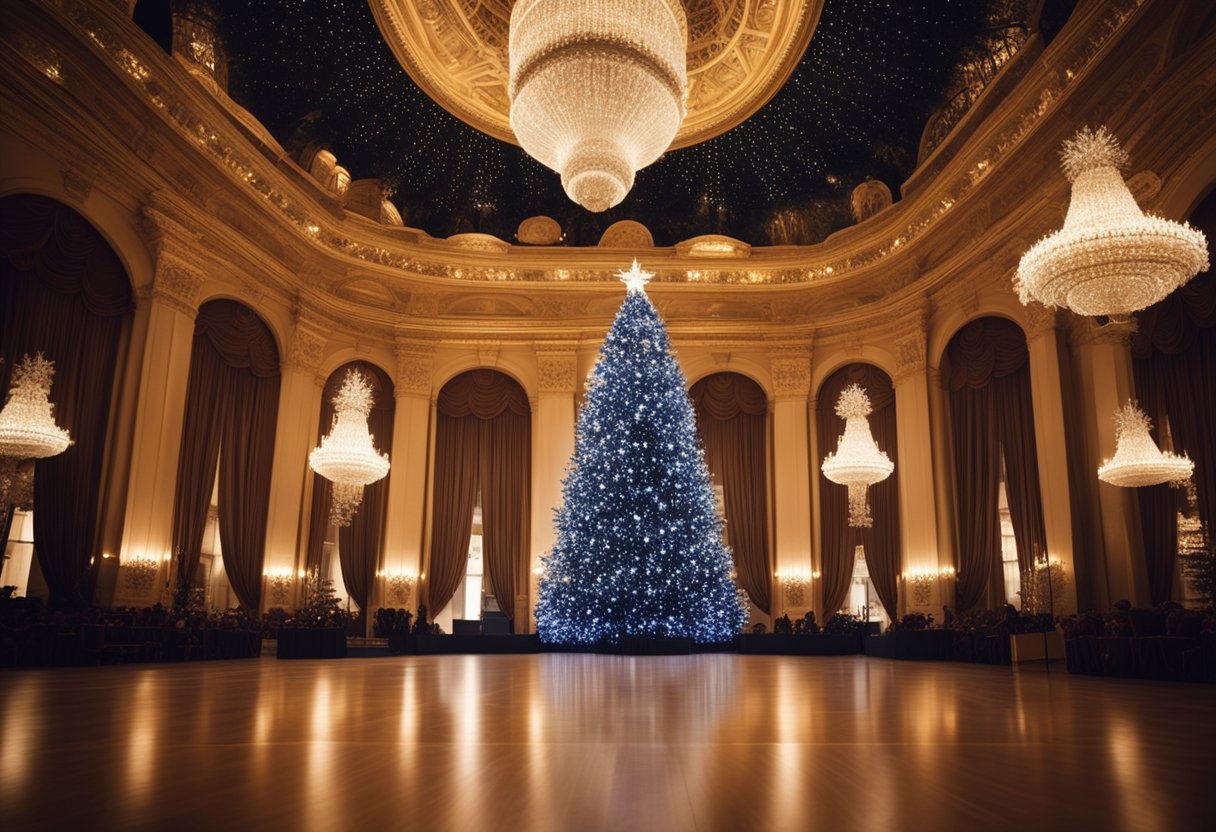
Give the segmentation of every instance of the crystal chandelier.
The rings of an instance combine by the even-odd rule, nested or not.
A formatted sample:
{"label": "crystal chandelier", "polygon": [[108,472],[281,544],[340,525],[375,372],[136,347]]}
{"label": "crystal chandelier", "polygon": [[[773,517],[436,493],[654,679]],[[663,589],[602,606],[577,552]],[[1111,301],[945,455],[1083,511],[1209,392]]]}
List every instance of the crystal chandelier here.
{"label": "crystal chandelier", "polygon": [[1110,484],[1123,487],[1142,487],[1168,483],[1180,485],[1190,478],[1195,464],[1187,457],[1161,451],[1150,436],[1151,420],[1134,402],[1130,401],[1114,414],[1116,433],[1116,452],[1114,458],[1105,460],[1097,471],[1099,479]]}
{"label": "crystal chandelier", "polygon": [[57,455],[66,450],[71,443],[69,432],[56,425],[49,396],[54,373],[54,362],[37,353],[32,359],[27,353],[13,371],[12,382],[7,401],[0,415],[0,456],[18,460],[45,458]]}
{"label": "crystal chandelier", "polygon": [[1119,173],[1130,158],[1104,126],[1094,131],[1084,128],[1063,145],[1063,171],[1072,184],[1071,202],[1062,228],[1039,241],[1022,256],[1013,285],[1024,305],[1033,299],[1049,307],[1065,307],[1083,316],[1125,315],[1155,304],[1209,265],[1205,235],[1189,225],[1143,214]]}
{"label": "crystal chandelier", "polygon": [[873,523],[867,500],[867,490],[869,486],[886,479],[894,470],[894,465],[885,453],[879,450],[871,434],[867,418],[872,410],[871,403],[863,388],[853,383],[842,391],[835,409],[836,414],[846,421],[844,434],[839,438],[836,452],[827,454],[822,465],[823,475],[832,482],[847,486],[849,491],[849,527],[871,527]]}
{"label": "crystal chandelier", "polygon": [[509,36],[509,94],[511,127],[522,148],[532,157],[561,174],[563,187],[571,199],[597,213],[618,204],[631,189],[636,171],[652,163],[669,147],[684,117],[687,88],[687,25],[682,0],[517,0],[511,12]]}
{"label": "crystal chandelier", "polygon": [[331,431],[309,455],[309,464],[315,472],[333,483],[330,520],[338,526],[348,526],[362,501],[363,487],[386,477],[390,467],[389,457],[376,451],[367,421],[374,402],[370,384],[360,371],[350,369],[333,401],[336,412]]}

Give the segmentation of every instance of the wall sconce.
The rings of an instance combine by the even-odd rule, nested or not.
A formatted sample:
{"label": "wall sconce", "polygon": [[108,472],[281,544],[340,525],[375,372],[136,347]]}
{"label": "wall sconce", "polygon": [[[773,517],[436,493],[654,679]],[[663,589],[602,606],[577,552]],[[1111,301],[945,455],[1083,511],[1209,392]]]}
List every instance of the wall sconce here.
{"label": "wall sconce", "polygon": [[297,576],[294,570],[283,567],[276,567],[265,571],[264,573],[269,591],[271,603],[276,606],[285,606],[290,603],[291,591]]}
{"label": "wall sconce", "polygon": [[918,606],[926,606],[930,605],[932,588],[935,582],[944,578],[952,578],[956,575],[954,567],[949,566],[934,570],[926,569],[918,567],[903,574],[903,579],[911,590],[913,605]]}
{"label": "wall sconce", "polygon": [[[133,594],[141,597],[147,595],[151,590],[158,572],[160,564],[156,559],[144,556],[121,560],[120,564],[123,574],[123,582],[128,591]],[[107,554],[102,557],[112,557]]]}
{"label": "wall sconce", "polygon": [[802,568],[781,571],[776,575],[783,587],[787,607],[801,607],[804,603],[806,590],[812,578],[812,571]]}
{"label": "wall sconce", "polygon": [[387,606],[402,608],[408,607],[412,589],[416,581],[416,577],[412,572],[397,569],[393,570],[381,570],[378,574],[385,582],[385,602]]}

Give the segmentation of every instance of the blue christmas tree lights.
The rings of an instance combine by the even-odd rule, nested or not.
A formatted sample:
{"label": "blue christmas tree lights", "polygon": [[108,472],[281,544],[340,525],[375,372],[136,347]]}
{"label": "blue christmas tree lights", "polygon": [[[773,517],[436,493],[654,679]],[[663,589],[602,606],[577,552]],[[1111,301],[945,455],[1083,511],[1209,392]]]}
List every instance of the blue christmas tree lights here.
{"label": "blue christmas tree lights", "polygon": [[544,562],[536,613],[539,637],[545,643],[590,645],[616,642],[623,636],[688,637],[700,643],[728,642],[740,632],[746,620],[746,604],[733,579],[731,554],[722,538],[722,528],[682,371],[671,352],[665,326],[643,289],[650,276],[634,262],[632,271],[620,273],[629,290],[604,342],[580,411],[574,455],[563,485],[563,504],[556,514],[557,541]]}

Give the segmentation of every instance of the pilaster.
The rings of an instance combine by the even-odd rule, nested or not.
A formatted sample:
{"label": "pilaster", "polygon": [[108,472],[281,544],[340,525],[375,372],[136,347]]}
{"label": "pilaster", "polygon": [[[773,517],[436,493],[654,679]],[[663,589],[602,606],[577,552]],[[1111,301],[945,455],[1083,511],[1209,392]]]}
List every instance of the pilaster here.
{"label": "pilaster", "polygon": [[[778,573],[811,574],[814,557],[811,521],[811,477],[808,410],[811,381],[811,356],[809,347],[779,348],[770,357],[773,382],[773,409],[775,541],[775,560]],[[804,607],[783,609],[793,618],[801,615],[815,603],[817,585],[812,587]],[[780,603],[774,604],[774,615],[779,616],[787,601],[784,593],[773,595]]]}

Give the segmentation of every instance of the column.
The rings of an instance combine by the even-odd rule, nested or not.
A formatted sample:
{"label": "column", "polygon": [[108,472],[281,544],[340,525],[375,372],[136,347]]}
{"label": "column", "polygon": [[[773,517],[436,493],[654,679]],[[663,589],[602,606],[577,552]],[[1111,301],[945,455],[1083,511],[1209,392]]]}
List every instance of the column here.
{"label": "column", "polygon": [[194,327],[199,295],[206,275],[195,265],[201,258],[195,250],[197,239],[163,213],[148,207],[144,214],[155,251],[155,268],[147,318],[147,331],[140,370],[134,429],[135,440],[131,453],[119,563],[127,566],[119,572],[135,576],[155,566],[157,576],[151,588],[120,573],[114,604],[146,604],[155,601],[169,571],[174,499]]}
{"label": "column", "polygon": [[396,347],[397,369],[395,380],[396,403],[394,416],[392,466],[389,485],[388,513],[382,557],[385,605],[412,610],[418,605],[417,585],[423,562],[423,539],[425,526],[429,444],[431,431],[432,347],[424,343],[399,340]]}
{"label": "column", "polygon": [[1048,556],[1060,562],[1067,580],[1062,598],[1055,598],[1055,612],[1067,614],[1076,611],[1076,574],[1073,549],[1072,508],[1069,481],[1068,456],[1059,352],[1059,336],[1055,311],[1036,305],[1031,306],[1027,334],[1040,490]]}
{"label": "column", "polygon": [[1097,520],[1100,527],[1101,552],[1095,552],[1089,565],[1100,573],[1093,585],[1094,601],[1103,608],[1120,599],[1130,599],[1136,606],[1149,607],[1151,603],[1136,489],[1118,487],[1096,480],[1096,469],[1102,460],[1114,455],[1116,441],[1113,417],[1115,411],[1135,396],[1133,371],[1129,342],[1136,325],[1131,321],[1098,326],[1092,319],[1086,319],[1080,345],[1081,362],[1086,378],[1086,419],[1089,424],[1085,432],[1089,440],[1086,475],[1094,478]]}
{"label": "column", "polygon": [[515,621],[528,621],[528,632],[535,631],[535,601],[537,595],[541,557],[551,549],[556,540],[555,511],[562,503],[562,479],[575,447],[577,358],[574,343],[548,343],[537,346],[538,391],[533,415],[531,516],[529,566],[525,581],[519,585],[528,587],[528,594],[516,599]]}
{"label": "column", "polygon": [[320,412],[323,382],[317,375],[327,338],[328,324],[319,316],[297,308],[290,344],[281,366],[281,382],[264,554],[264,574],[290,574],[293,592],[273,594],[268,586],[263,587],[263,609],[297,604],[298,583],[295,579],[303,563],[308,520],[305,501],[306,484],[309,480],[308,454],[314,444]]}
{"label": "column", "polygon": [[[941,575],[953,565],[952,553],[943,551],[939,544],[935,479],[934,440],[930,409],[930,379],[927,363],[927,331],[925,310],[918,311],[897,324],[895,340],[896,364],[894,377],[898,449],[896,468],[899,489],[901,558],[901,574],[915,573]],[[953,603],[947,586],[935,577],[928,585],[929,593],[902,580],[899,585],[899,608],[901,612],[913,610],[929,613],[940,612],[941,605]]]}
{"label": "column", "polygon": [[[811,477],[808,412],[811,377],[811,363],[809,347],[782,350],[771,357],[774,392],[773,401],[775,545],[775,562],[778,573],[811,574],[814,548],[812,540],[811,509]],[[783,611],[792,618],[799,617],[812,608],[815,586],[813,580],[803,595],[803,604],[797,604],[797,593],[787,592],[784,586],[774,605],[774,615],[778,618]]]}

